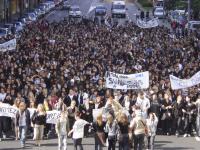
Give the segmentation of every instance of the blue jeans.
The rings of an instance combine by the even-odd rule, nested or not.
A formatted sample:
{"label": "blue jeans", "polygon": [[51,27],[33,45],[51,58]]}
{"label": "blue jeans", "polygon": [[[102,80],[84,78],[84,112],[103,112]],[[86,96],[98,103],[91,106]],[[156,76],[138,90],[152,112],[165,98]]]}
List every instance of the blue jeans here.
{"label": "blue jeans", "polygon": [[19,134],[21,145],[24,146],[25,145],[26,135],[27,131],[27,127],[25,126],[19,126]]}
{"label": "blue jeans", "polygon": [[137,149],[142,150],[143,148],[143,146],[145,134],[137,134],[139,135],[134,135],[134,150],[139,150]]}
{"label": "blue jeans", "polygon": [[130,149],[129,146],[129,135],[127,134],[121,134],[119,140],[119,150],[129,150]]}
{"label": "blue jeans", "polygon": [[83,150],[82,142],[82,138],[78,138],[80,139],[73,139],[74,143],[74,150]]}
{"label": "blue jeans", "polygon": [[58,150],[67,150],[67,135],[59,135],[58,138]]}

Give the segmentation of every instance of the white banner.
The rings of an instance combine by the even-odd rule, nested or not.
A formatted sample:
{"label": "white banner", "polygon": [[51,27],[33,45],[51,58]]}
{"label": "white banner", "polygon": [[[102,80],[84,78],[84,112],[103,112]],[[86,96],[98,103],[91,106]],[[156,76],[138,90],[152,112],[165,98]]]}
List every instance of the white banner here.
{"label": "white banner", "polygon": [[198,72],[189,79],[180,79],[172,75],[170,75],[171,88],[174,90],[188,88],[196,85],[200,83],[200,71]]}
{"label": "white banner", "polygon": [[56,110],[52,110],[54,111],[47,111],[46,114],[47,114],[46,119],[46,123],[52,124],[56,124],[58,119],[59,119],[60,115],[61,112]]}
{"label": "white banner", "polygon": [[137,19],[137,26],[141,28],[150,28],[157,27],[159,25],[159,21],[158,18],[154,18],[148,21],[146,21],[139,19]]}
{"label": "white banner", "polygon": [[111,72],[106,72],[106,86],[107,88],[116,89],[145,89],[149,87],[149,73],[147,70],[146,72],[142,72],[140,73],[127,75],[123,74],[119,74]]}
{"label": "white banner", "polygon": [[12,39],[12,40],[6,42],[2,44],[0,44],[0,52],[3,52],[13,50],[17,49],[16,48],[16,39]]}
{"label": "white banner", "polygon": [[[17,108],[8,104],[2,103],[0,105],[0,116],[5,116],[13,118],[17,117],[16,116],[16,114],[18,110]],[[60,111],[52,110],[54,111],[47,111],[46,114],[47,114],[46,119],[46,123],[52,124],[56,124],[57,121],[60,116]],[[33,114],[36,110],[37,109],[32,108],[28,108],[28,109],[30,113],[30,118],[31,118]]]}
{"label": "white banner", "polygon": [[0,116],[5,116],[13,118],[17,117],[16,116],[16,114],[18,110],[17,108],[8,104],[1,103],[0,106]]}

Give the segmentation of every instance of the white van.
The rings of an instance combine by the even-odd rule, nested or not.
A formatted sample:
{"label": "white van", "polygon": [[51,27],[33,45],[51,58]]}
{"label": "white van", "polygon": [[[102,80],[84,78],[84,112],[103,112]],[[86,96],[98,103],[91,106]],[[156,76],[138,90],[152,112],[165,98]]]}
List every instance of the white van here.
{"label": "white van", "polygon": [[113,1],[112,3],[111,12],[112,14],[112,18],[122,18],[122,19],[126,18],[126,8],[125,1]]}
{"label": "white van", "polygon": [[200,21],[189,21],[188,25],[190,30],[194,31],[195,30],[200,30]]}

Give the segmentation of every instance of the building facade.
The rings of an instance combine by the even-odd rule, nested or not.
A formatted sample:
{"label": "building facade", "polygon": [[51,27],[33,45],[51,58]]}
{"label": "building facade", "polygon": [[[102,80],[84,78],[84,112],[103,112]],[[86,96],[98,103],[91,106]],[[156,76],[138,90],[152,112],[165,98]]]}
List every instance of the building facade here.
{"label": "building facade", "polygon": [[4,23],[13,21],[14,20],[23,15],[25,12],[29,11],[38,6],[41,1],[42,0],[0,0],[0,23]]}

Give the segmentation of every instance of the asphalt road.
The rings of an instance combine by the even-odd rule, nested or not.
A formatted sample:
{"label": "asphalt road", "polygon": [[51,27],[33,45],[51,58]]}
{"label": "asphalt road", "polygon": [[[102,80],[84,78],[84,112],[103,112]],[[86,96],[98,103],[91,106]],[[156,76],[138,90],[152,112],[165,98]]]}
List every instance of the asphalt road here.
{"label": "asphalt road", "polygon": [[[200,138],[191,137],[185,138],[181,137],[177,138],[176,136],[157,136],[156,139],[155,146],[155,150],[200,150]],[[91,17],[93,16],[93,8],[98,5],[102,3],[107,7],[108,11],[111,7],[111,0],[105,0],[102,2],[102,0],[69,0],[70,5],[76,5],[80,6],[80,8],[84,16]],[[29,139],[27,142],[26,147],[27,150],[56,150],[57,148],[57,139],[54,139],[44,140],[41,147],[35,147],[34,145],[34,141],[33,141]],[[0,150],[20,150],[20,143],[19,141],[15,141],[12,139],[7,139],[1,142],[0,143]],[[56,10],[51,12],[44,18],[51,22],[56,21],[58,22],[62,20],[67,16],[67,12],[65,11],[60,10]],[[136,19],[135,15],[138,13],[138,9],[136,5],[133,2],[133,0],[127,0],[126,4],[128,9],[128,15],[130,20],[135,21]],[[85,138],[83,141],[83,145],[85,150],[94,150],[94,139],[92,138]],[[73,150],[73,143],[71,139],[68,139],[68,150]],[[160,20],[160,24],[168,26],[165,21]],[[108,149],[105,146],[104,150]]]}
{"label": "asphalt road", "polygon": [[[155,149],[156,150],[199,150],[200,142],[197,141],[193,138],[195,137],[184,138],[182,137],[178,138],[174,136],[156,136]],[[57,139],[52,139],[50,140],[44,140],[42,143],[41,147],[35,147],[34,145],[34,141],[30,140],[27,141],[26,148],[24,149],[31,150],[56,150],[57,148]],[[0,142],[0,150],[20,150],[20,141],[8,140]],[[94,139],[92,138],[86,138],[83,140],[83,144],[84,150],[94,150]],[[68,150],[73,150],[73,143],[71,139],[68,139]],[[103,150],[105,150],[107,149],[105,146]]]}
{"label": "asphalt road", "polygon": [[[110,15],[111,13],[111,6],[112,0],[69,0],[69,4],[71,5],[75,5],[79,6],[81,11],[82,11],[83,16],[87,17],[88,18],[93,18],[94,16],[94,8],[98,5],[103,4],[107,9],[107,14]],[[57,21],[55,22],[58,22],[64,19],[67,15],[67,11],[63,10],[56,10],[51,12],[45,17],[49,22]],[[138,9],[134,3],[130,0],[129,1],[127,0],[126,5],[128,9],[127,11],[129,20],[134,21],[136,20],[136,14],[138,14]]]}

